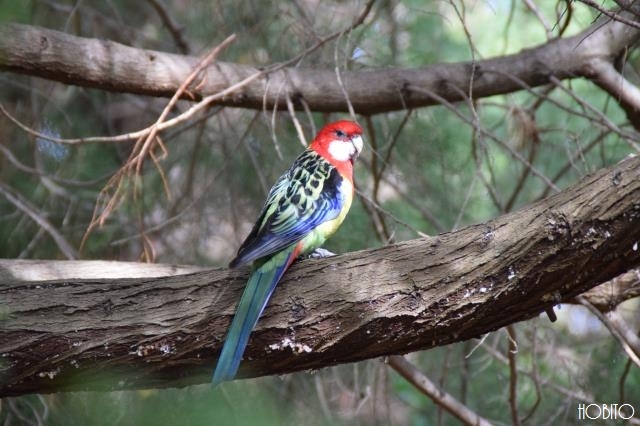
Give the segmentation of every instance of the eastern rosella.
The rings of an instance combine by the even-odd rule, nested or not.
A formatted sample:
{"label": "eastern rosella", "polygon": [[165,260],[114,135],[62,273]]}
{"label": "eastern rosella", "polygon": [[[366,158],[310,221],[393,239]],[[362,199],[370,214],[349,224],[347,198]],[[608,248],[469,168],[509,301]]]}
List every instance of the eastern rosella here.
{"label": "eastern rosella", "polygon": [[282,175],[271,189],[259,217],[250,233],[239,249],[237,255],[229,264],[230,269],[253,262],[253,268],[225,340],[213,377],[214,385],[234,378],[250,335],[282,275],[297,257],[311,252],[322,245],[328,237],[334,233],[343,221],[351,205],[354,191],[353,178],[353,164],[363,147],[362,131],[359,125],[350,121],[343,120],[329,124],[322,128],[311,144],[295,161],[288,171]]}

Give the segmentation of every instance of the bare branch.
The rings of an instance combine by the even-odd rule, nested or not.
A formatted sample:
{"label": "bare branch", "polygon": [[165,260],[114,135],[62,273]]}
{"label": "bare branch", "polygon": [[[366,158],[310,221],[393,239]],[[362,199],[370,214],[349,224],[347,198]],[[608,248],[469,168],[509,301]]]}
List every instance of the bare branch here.
{"label": "bare branch", "polygon": [[147,0],[156,11],[160,17],[164,25],[168,30],[172,36],[177,46],[183,54],[188,54],[191,50],[188,43],[184,38],[182,32],[183,28],[178,24],[176,23],[164,4],[159,0]]}
{"label": "bare branch", "polygon": [[602,313],[592,305],[583,296],[579,296],[575,299],[598,318],[618,341],[629,358],[636,366],[640,368],[640,338],[639,338],[628,330],[623,321],[615,311],[611,311],[606,314]]}
{"label": "bare branch", "polygon": [[388,362],[391,367],[399,374],[412,384],[419,390],[448,412],[466,425],[487,426],[491,426],[491,423],[471,410],[451,395],[441,389],[426,376],[402,356],[395,355],[389,357]]}
{"label": "bare branch", "polygon": [[[549,198],[486,223],[470,226],[455,232],[331,258],[299,262],[286,274],[252,336],[239,377],[286,373],[388,355],[399,354],[470,339],[515,322],[533,318],[546,309],[640,265],[640,251],[632,249],[640,238],[640,179],[640,156],[585,177],[580,183]],[[206,382],[246,279],[246,271],[214,270],[157,278],[151,273],[137,273],[144,278],[110,279],[109,271],[120,274],[121,264],[115,262],[101,278],[83,276],[78,264],[45,280],[26,280],[18,274],[35,269],[9,260],[0,262],[0,300],[7,305],[9,317],[0,323],[0,350],[7,367],[0,385],[0,395],[79,389],[126,388],[181,385]],[[47,267],[56,269],[60,262],[50,262]]]}
{"label": "bare branch", "polygon": [[585,299],[598,310],[604,313],[614,310],[617,306],[625,301],[633,298],[640,297],[640,269],[632,269],[617,277],[590,290],[581,295]]}
{"label": "bare branch", "polygon": [[506,327],[508,339],[508,347],[507,354],[509,362],[509,404],[512,423],[515,426],[520,426],[521,424],[518,407],[517,394],[517,384],[518,380],[517,365],[517,359],[518,347],[516,337],[515,329],[512,324]]}
{"label": "bare branch", "polygon": [[640,23],[636,22],[629,19],[617,12],[608,10],[600,6],[596,1],[590,0],[577,0],[595,9],[599,12],[613,20],[615,20],[637,29],[640,28]]}
{"label": "bare branch", "polygon": [[615,68],[611,62],[602,60],[594,60],[591,65],[593,72],[593,78],[594,82],[613,97],[621,106],[625,111],[629,120],[636,128],[640,128],[640,89],[631,83],[620,73]]}
{"label": "bare branch", "polygon": [[[220,62],[209,68],[205,83],[193,94],[199,99],[221,91],[255,74],[260,76],[242,88],[218,99],[220,105],[259,109],[288,108],[281,90],[302,101],[294,103],[300,110],[305,103],[312,111],[345,112],[349,110],[348,98],[356,113],[367,115],[395,110],[433,105],[437,103],[428,93],[433,92],[451,102],[462,100],[461,94],[473,93],[476,98],[522,90],[519,80],[532,87],[548,84],[550,75],[562,79],[590,76],[590,63],[595,60],[609,60],[638,40],[640,31],[617,20],[597,23],[576,36],[552,40],[540,46],[512,55],[467,63],[438,64],[418,69],[393,69],[340,72],[340,79],[349,96],[344,94],[334,69],[282,68],[352,29],[364,20],[373,2],[369,2],[362,13],[350,28],[324,38],[287,63],[275,65],[262,73],[256,67]],[[2,23],[0,27],[0,69],[42,77],[63,82],[108,90],[160,96],[172,96],[197,62],[196,58],[134,48],[109,41],[78,37],[38,27]],[[627,11],[617,15],[627,21],[637,20],[637,16]],[[423,91],[409,90],[416,86]],[[509,70],[510,77],[504,73]]]}

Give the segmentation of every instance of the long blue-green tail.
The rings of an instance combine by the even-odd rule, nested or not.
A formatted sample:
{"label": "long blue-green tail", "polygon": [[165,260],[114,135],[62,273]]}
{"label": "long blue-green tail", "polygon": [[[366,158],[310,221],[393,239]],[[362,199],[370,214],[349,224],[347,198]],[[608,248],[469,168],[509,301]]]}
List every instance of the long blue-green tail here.
{"label": "long blue-green tail", "polygon": [[278,254],[261,266],[253,271],[248,281],[227,334],[212,380],[214,386],[224,381],[231,380],[235,377],[243,354],[248,342],[250,335],[280,279],[294,258],[295,254],[294,250],[289,250]]}

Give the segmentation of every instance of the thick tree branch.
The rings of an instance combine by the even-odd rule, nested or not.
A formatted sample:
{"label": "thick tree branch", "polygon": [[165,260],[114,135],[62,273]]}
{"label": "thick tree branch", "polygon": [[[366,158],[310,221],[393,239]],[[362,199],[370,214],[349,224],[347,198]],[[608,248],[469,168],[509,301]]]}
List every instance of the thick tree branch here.
{"label": "thick tree branch", "polygon": [[[561,79],[581,77],[595,78],[602,61],[610,62],[639,39],[640,30],[617,20],[605,18],[576,36],[554,40],[516,54],[473,62],[438,64],[416,69],[388,69],[357,71],[345,71],[340,74],[342,87],[333,69],[284,68],[262,76],[218,103],[222,105],[259,109],[277,107],[287,109],[287,99],[292,99],[297,109],[306,104],[311,111],[348,112],[345,92],[357,114],[370,114],[437,104],[430,92],[451,102],[461,100],[470,89],[476,98],[511,92],[549,83],[551,76]],[[117,91],[171,97],[198,63],[198,58],[135,48],[106,40],[78,37],[48,29],[18,24],[0,23],[0,70],[37,76],[66,83]],[[188,94],[198,99],[219,92],[259,71],[254,67],[218,61]],[[623,12],[616,16],[636,22],[639,17],[629,12]],[[637,114],[640,107],[625,105],[627,112]],[[624,98],[624,102],[635,101],[635,97]],[[474,82],[471,88],[469,82],[472,77]]]}
{"label": "thick tree branch", "polygon": [[[413,351],[470,339],[514,322],[530,319],[549,307],[640,266],[640,157],[634,157],[588,176],[574,186],[540,202],[494,220],[454,232],[332,258],[299,262],[287,273],[258,324],[247,349],[240,377],[283,373]],[[119,263],[6,261],[0,262],[0,301],[6,314],[0,323],[1,396],[78,389],[104,389],[176,386],[208,381],[248,272]],[[83,266],[91,270],[96,264],[100,272],[87,274]]]}

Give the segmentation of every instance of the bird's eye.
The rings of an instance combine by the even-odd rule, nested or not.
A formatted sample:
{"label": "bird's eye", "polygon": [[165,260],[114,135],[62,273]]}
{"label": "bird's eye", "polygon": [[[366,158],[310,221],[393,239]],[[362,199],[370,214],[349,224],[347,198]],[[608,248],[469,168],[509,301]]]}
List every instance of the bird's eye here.
{"label": "bird's eye", "polygon": [[341,130],[336,130],[335,132],[336,136],[338,136],[340,138],[346,137],[346,134]]}

